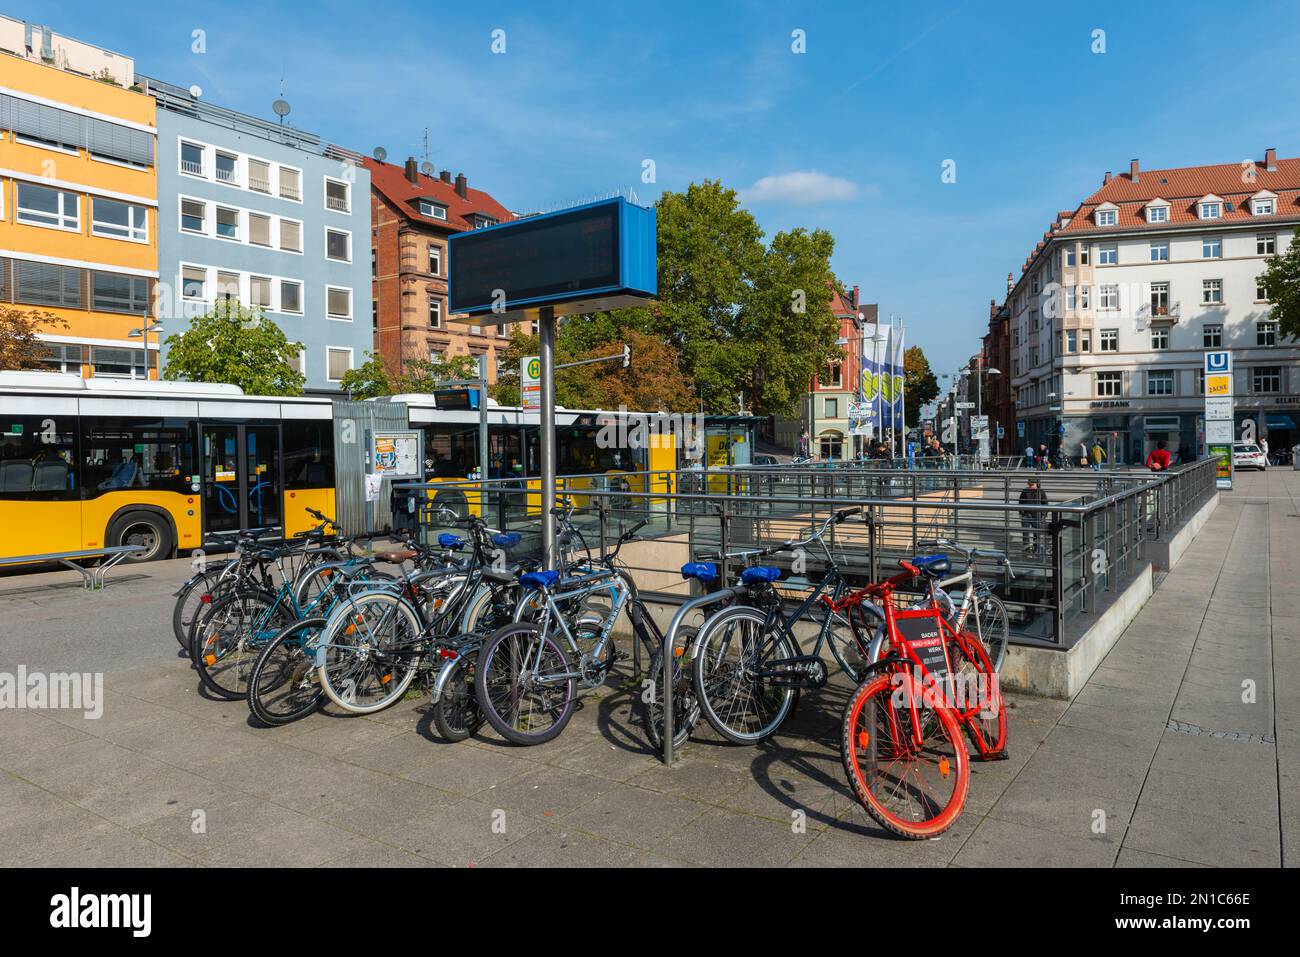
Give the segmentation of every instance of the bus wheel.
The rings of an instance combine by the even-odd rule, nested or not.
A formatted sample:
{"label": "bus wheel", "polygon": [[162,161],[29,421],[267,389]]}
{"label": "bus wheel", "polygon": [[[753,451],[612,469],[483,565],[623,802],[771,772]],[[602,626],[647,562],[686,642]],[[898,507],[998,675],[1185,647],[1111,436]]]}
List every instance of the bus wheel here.
{"label": "bus wheel", "polygon": [[114,520],[106,534],[105,541],[108,546],[127,545],[142,545],[147,551],[128,555],[123,562],[146,562],[168,558],[172,553],[174,545],[170,528],[166,520],[157,514],[148,512],[130,512]]}

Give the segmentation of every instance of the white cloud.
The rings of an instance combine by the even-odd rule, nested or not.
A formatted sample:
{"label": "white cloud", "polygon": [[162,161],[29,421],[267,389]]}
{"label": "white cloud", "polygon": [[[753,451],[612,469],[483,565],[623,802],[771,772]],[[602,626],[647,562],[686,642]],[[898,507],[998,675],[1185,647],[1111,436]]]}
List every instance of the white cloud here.
{"label": "white cloud", "polygon": [[[742,201],[757,203],[782,203],[796,205],[807,205],[852,199],[860,193],[859,187],[849,180],[812,170],[796,171],[763,177],[748,189],[742,192]],[[871,194],[877,191],[872,187],[866,191]]]}

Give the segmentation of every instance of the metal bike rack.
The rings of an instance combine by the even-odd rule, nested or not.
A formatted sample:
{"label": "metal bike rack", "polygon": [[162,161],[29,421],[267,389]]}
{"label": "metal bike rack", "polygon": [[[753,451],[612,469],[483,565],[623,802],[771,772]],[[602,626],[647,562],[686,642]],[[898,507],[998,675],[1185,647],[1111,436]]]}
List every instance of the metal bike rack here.
{"label": "metal bike rack", "polygon": [[682,622],[694,611],[726,599],[740,597],[741,587],[731,587],[703,594],[682,604],[673,617],[665,635],[662,657],[662,672],[660,678],[664,692],[664,715],[663,760],[671,768],[673,760],[673,687],[673,667],[675,660],[671,650],[675,647],[675,639]]}

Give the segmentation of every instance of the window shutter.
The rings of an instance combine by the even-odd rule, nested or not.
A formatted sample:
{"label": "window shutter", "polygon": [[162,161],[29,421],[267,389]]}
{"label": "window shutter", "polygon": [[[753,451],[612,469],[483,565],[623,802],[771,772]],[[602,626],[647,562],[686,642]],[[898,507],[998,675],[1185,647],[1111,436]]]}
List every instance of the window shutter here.
{"label": "window shutter", "polygon": [[15,269],[16,300],[24,303],[79,308],[82,304],[82,285],[81,270],[71,267],[26,261],[16,261]]}
{"label": "window shutter", "polygon": [[153,166],[153,134],[94,118],[86,120],[86,140],[88,149],[96,154],[121,161],[146,166]]}

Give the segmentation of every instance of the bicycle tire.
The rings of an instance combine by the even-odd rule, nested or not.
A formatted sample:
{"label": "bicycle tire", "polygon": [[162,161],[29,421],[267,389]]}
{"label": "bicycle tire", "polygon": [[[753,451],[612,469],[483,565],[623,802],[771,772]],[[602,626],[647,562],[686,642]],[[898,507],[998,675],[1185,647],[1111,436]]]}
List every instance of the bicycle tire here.
{"label": "bicycle tire", "polygon": [[[663,751],[663,705],[664,697],[662,689],[663,653],[662,647],[654,652],[648,663],[647,678],[653,682],[653,689],[646,687],[639,696],[641,716],[651,745],[657,751]],[[674,691],[674,723],[673,746],[675,751],[686,743],[700,716],[700,709],[694,695],[690,661],[679,660],[674,669],[677,679]],[[684,659],[694,644],[697,628],[687,627],[679,630],[683,640],[679,659]],[[652,690],[654,694],[647,700],[646,692]]]}
{"label": "bicycle tire", "polygon": [[989,594],[982,597],[976,596],[979,632],[979,638],[985,649],[994,672],[1000,672],[1009,647],[1009,617],[1005,604],[995,595]]}
{"label": "bicycle tire", "polygon": [[227,700],[246,699],[253,666],[265,645],[292,622],[278,596],[265,591],[234,591],[216,601],[196,633],[193,660],[202,682],[212,693]]}
{"label": "bicycle tire", "polygon": [[572,670],[568,657],[555,640],[532,624],[513,623],[496,630],[480,650],[475,678],[475,689],[479,706],[489,725],[509,742],[526,747],[551,741],[562,732],[572,716],[575,703],[576,680],[571,677],[555,684],[560,698],[558,708],[551,708],[543,698],[541,714],[555,711],[550,726],[540,732],[519,728],[522,722],[532,723],[536,712],[529,706],[526,713],[521,704],[525,698],[537,695],[534,689],[519,688],[519,669],[505,661],[507,653],[516,661],[526,660],[527,654],[519,655],[520,641],[526,648],[540,641],[547,650],[547,664],[568,675]]}
{"label": "bicycle tire", "polygon": [[[294,622],[278,634],[262,651],[250,674],[247,701],[251,714],[265,726],[280,726],[289,724],[319,710],[326,698],[318,680],[311,675],[314,665],[311,649],[307,647],[308,638],[317,634],[327,621],[324,617],[315,617]],[[285,648],[290,641],[296,642],[296,648]],[[287,684],[292,685],[285,692],[278,694]]]}
{"label": "bicycle tire", "polygon": [[460,742],[470,737],[483,725],[483,714],[478,704],[475,683],[477,652],[459,655],[456,659],[443,666],[449,670],[445,679],[439,678],[443,690],[434,708],[434,722],[440,736],[451,742]]}
{"label": "bicycle tire", "polygon": [[190,628],[194,618],[202,608],[201,596],[209,591],[218,579],[221,571],[229,562],[209,563],[206,569],[190,577],[181,587],[177,594],[172,617],[173,633],[180,647],[189,652]]}
{"label": "bicycle tire", "polygon": [[[913,742],[899,743],[904,729],[910,740],[910,717],[907,705],[896,709],[894,698],[896,683],[904,694],[912,693],[916,683],[907,672],[888,672],[874,676],[858,687],[846,704],[841,723],[841,757],[848,781],[858,801],[879,825],[896,836],[913,840],[937,837],[949,829],[961,815],[969,792],[969,760],[957,720],[946,707],[925,710],[920,749]],[[893,752],[891,768],[916,750],[927,757],[942,783],[952,778],[950,789],[940,786],[938,799],[916,801],[920,813],[905,817],[891,809],[875,789],[877,783],[890,784],[878,771],[880,749]],[[890,797],[897,797],[900,790],[913,797],[917,790],[915,784],[905,787],[907,770],[893,776],[901,779]],[[917,766],[913,780],[919,780],[920,761],[910,761]],[[882,735],[875,726],[878,720],[886,728]],[[871,719],[872,727],[863,727],[864,719]]]}
{"label": "bicycle tire", "polygon": [[[422,640],[423,623],[418,613],[408,600],[391,592],[375,591],[351,598],[330,616],[318,640],[324,648],[324,665],[320,667],[320,681],[327,697],[341,709],[354,714],[370,714],[383,710],[400,700],[415,679],[419,663],[418,643]],[[396,609],[400,631],[390,637],[368,633],[365,627],[369,615],[375,612],[374,605],[385,605]],[[358,703],[357,696],[364,680],[366,688],[373,687],[376,681],[384,693],[374,700]],[[387,646],[388,652],[371,655],[373,636],[380,649]]]}
{"label": "bicycle tire", "polygon": [[[959,699],[953,702],[960,714],[961,723],[979,755],[988,755],[1004,751],[1007,737],[1007,714],[997,679],[980,640],[973,634],[964,631],[949,639],[948,648],[953,670],[953,694]],[[973,702],[970,685],[973,678],[975,684]]]}
{"label": "bicycle tire", "polygon": [[[725,609],[711,616],[700,626],[693,666],[694,693],[707,723],[721,736],[734,744],[754,744],[774,734],[792,711],[797,700],[797,690],[788,686],[772,690],[776,692],[770,717],[755,716],[761,721],[756,730],[743,729],[729,724],[714,701],[715,696],[721,704],[725,698],[735,698],[744,685],[758,686],[759,694],[746,689],[746,699],[760,703],[764,697],[760,683],[737,674],[737,665],[726,666],[714,660],[710,647],[719,636],[729,647],[732,635],[719,635],[720,629],[744,622],[750,625],[749,634],[741,634],[742,654],[747,646],[758,646],[760,639],[765,645],[770,635],[763,630],[767,618],[762,611],[749,606],[737,605]],[[787,634],[777,634],[778,658],[793,658],[801,653],[792,637]],[[737,724],[744,715],[727,706],[728,718]]]}

